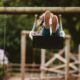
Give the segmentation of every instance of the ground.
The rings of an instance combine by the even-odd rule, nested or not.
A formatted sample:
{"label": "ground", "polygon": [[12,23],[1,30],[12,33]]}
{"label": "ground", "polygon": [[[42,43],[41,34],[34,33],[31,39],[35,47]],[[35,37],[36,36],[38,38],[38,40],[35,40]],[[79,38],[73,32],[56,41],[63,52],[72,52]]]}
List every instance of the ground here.
{"label": "ground", "polygon": [[[43,79],[37,78],[38,79],[34,78],[33,79],[25,77],[25,79],[23,80],[65,80],[64,76],[63,78],[52,78],[48,79],[47,77],[47,79]],[[12,77],[7,80],[22,80],[22,78],[20,77]],[[71,75],[68,80],[78,80],[78,78],[73,78]]]}

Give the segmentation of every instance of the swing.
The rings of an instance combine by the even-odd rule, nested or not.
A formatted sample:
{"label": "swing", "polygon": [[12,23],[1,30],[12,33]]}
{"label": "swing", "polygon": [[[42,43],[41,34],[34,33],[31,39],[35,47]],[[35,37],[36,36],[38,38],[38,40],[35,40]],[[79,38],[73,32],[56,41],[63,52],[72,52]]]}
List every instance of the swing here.
{"label": "swing", "polygon": [[64,43],[64,38],[62,37],[48,36],[33,36],[33,47],[36,48],[50,49],[62,49],[64,45],[64,44],[63,41]]}
{"label": "swing", "polygon": [[[62,49],[64,45],[64,37],[50,36],[44,36],[36,35],[38,36],[34,35],[33,38],[32,43],[34,48],[38,48],[49,49]],[[62,23],[60,18],[60,23],[61,29],[62,31]],[[34,29],[35,26],[33,24],[33,28],[32,31],[34,31],[35,27]],[[36,23],[36,18],[35,21]],[[60,17],[61,19],[61,16]]]}

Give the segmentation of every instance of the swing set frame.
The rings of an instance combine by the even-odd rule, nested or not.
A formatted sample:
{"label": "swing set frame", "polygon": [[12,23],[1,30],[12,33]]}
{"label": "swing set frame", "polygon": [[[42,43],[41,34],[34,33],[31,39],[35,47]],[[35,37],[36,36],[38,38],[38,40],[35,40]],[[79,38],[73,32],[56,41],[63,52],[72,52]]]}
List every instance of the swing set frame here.
{"label": "swing set frame", "polygon": [[[36,12],[39,13],[43,12],[47,9],[51,11],[51,12],[58,13],[80,13],[80,7],[0,7],[0,14],[15,14],[13,15],[17,14],[21,14],[36,13]],[[26,38],[27,37],[28,39],[29,31],[25,31],[25,30],[21,32],[21,80],[24,80],[25,78],[25,59],[26,49],[26,45],[25,44],[27,43]],[[70,53],[70,41],[71,37],[68,35],[67,37],[66,35],[65,42],[65,48],[66,62],[64,60],[65,64],[65,80],[68,80],[69,72],[69,63],[70,55],[69,57]],[[42,54],[41,52],[42,57],[41,62],[41,69],[42,67],[45,68],[44,66],[45,62],[45,50],[42,49]],[[41,78],[45,77],[44,76],[44,72],[46,71],[43,71],[45,70],[41,71]],[[58,58],[63,59],[61,57]],[[49,63],[48,61],[47,65]],[[79,52],[80,54],[80,49]]]}
{"label": "swing set frame", "polygon": [[[22,75],[23,79],[21,80],[24,80],[25,72],[25,67],[24,69],[25,65],[25,61],[26,47],[27,42],[28,43],[26,39],[28,38],[29,32],[30,31],[22,31],[21,36],[21,55],[22,59],[22,63],[21,67],[22,65],[21,72],[22,70]],[[71,38],[68,34],[65,38],[65,57],[66,61],[65,63],[63,59],[62,61],[66,64],[64,64],[65,68],[65,80],[69,80],[67,79],[69,75],[69,60],[70,46],[70,38]],[[45,63],[45,49],[41,49],[41,79],[45,79],[44,78],[45,71],[51,70],[50,71],[52,70],[46,68],[45,66],[44,68],[44,65],[48,65],[47,66],[53,62],[53,60],[55,57],[52,58],[49,62]],[[57,58],[62,59],[61,55],[60,57]],[[53,72],[55,72],[54,70]],[[72,65],[72,67],[73,67],[73,66]],[[61,72],[60,71],[60,73],[61,73]]]}

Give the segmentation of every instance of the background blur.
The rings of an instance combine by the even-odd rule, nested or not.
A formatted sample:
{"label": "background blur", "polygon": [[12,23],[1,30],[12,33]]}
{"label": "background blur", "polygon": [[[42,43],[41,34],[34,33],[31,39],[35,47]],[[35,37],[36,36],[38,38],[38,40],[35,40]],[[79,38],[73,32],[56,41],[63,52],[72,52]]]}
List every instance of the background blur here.
{"label": "background blur", "polygon": [[[6,51],[8,52],[7,56],[9,57],[9,61],[12,63],[19,63],[20,61],[20,39],[21,31],[24,30],[31,30],[34,20],[34,15],[37,14],[40,15],[40,13],[35,13],[35,14],[31,13],[33,14],[22,14],[18,15],[18,14],[13,15],[7,14],[8,15],[4,14],[0,15],[0,48],[3,49],[4,47],[4,34],[6,34],[5,41],[6,41],[5,44]],[[37,6],[35,7],[64,7],[68,6],[69,7],[73,6],[75,7],[80,6],[80,0],[0,0],[0,6],[11,6],[9,7],[13,6],[18,7],[18,6],[22,7],[26,6],[24,7],[29,7],[27,6],[32,7],[33,5],[33,7]],[[78,46],[80,42],[80,13],[64,13],[62,14],[63,22],[63,27],[66,34],[70,34],[72,38],[71,47],[71,51],[76,53],[77,51]],[[33,58],[33,54],[32,49],[31,42],[30,39],[28,44],[27,51],[27,63],[32,63]],[[40,54],[38,49],[37,51],[37,55],[35,52],[34,58],[36,57],[35,61],[36,63],[40,63]],[[54,13],[57,15],[59,14]]]}

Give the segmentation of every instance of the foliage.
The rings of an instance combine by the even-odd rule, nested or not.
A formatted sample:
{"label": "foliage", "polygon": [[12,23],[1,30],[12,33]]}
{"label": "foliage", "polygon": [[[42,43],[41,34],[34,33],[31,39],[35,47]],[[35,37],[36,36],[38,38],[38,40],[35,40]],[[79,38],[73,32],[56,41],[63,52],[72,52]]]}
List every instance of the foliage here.
{"label": "foliage", "polygon": [[[7,52],[9,53],[9,60],[12,62],[20,62],[20,39],[21,31],[24,30],[31,30],[33,23],[34,19],[34,15],[33,17],[34,14],[30,14],[22,15],[14,14],[16,15],[0,15],[0,48],[4,48],[4,33],[6,36],[5,41],[6,41],[5,43]],[[53,7],[70,6],[79,6],[80,4],[80,0],[0,0],[0,6],[28,6],[26,7],[31,6],[36,6],[43,7],[41,6]],[[62,14],[63,16],[63,23],[64,29],[66,33],[71,35],[72,36],[73,44],[73,50],[77,50],[76,47],[77,49],[79,42],[80,44],[80,37],[79,39],[80,33],[80,14],[76,13],[78,14],[74,14],[70,13],[71,14]],[[32,47],[30,45],[28,48],[29,59],[30,58],[32,52],[30,48]],[[40,55],[38,54],[37,55],[40,59]],[[27,60],[29,61],[27,62],[31,62],[30,60],[32,59]],[[6,35],[4,32],[5,29]],[[28,45],[30,43],[29,41]]]}
{"label": "foliage", "polygon": [[3,65],[0,65],[0,80],[4,80],[6,76],[6,74],[7,74],[5,69],[4,69]]}
{"label": "foliage", "polygon": [[[9,58],[13,63],[15,59],[17,59],[19,63],[20,59],[19,60],[20,56],[19,58],[20,54],[20,40],[21,31],[24,30],[30,30],[32,25],[33,19],[34,18],[30,18],[33,16],[23,15],[4,15],[6,16],[2,15],[4,16],[1,15],[0,24],[1,22],[0,29],[0,36],[1,34],[0,39],[1,42],[0,43],[0,48],[4,48],[4,33],[6,37],[5,40],[6,42],[5,43],[7,51],[7,52],[11,53],[9,54]],[[13,60],[13,58],[12,58],[14,54],[16,55]],[[6,29],[6,31],[3,30]],[[15,54],[17,53],[19,53],[19,54]]]}

